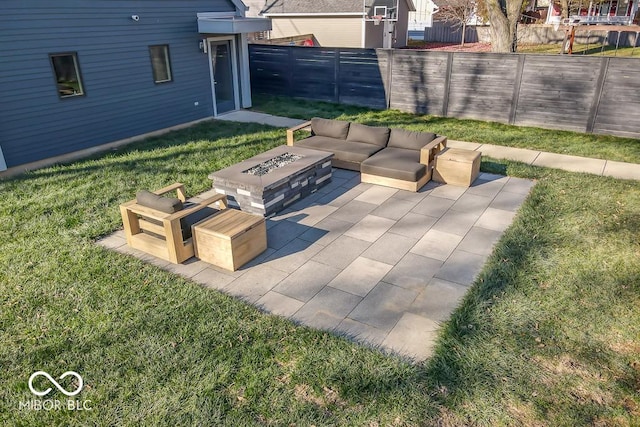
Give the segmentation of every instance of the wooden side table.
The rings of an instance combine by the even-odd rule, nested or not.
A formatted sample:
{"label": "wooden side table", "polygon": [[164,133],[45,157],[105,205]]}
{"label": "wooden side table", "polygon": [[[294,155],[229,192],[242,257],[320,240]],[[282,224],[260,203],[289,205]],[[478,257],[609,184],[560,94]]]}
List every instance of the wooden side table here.
{"label": "wooden side table", "polygon": [[449,184],[469,187],[477,177],[479,173],[481,158],[481,152],[471,150],[452,148],[447,148],[436,155],[434,169],[432,178],[436,181]]}
{"label": "wooden side table", "polygon": [[266,226],[264,217],[232,209],[226,209],[213,216],[197,223],[192,228],[194,243],[195,256],[206,262],[231,271],[235,271],[267,249]]}

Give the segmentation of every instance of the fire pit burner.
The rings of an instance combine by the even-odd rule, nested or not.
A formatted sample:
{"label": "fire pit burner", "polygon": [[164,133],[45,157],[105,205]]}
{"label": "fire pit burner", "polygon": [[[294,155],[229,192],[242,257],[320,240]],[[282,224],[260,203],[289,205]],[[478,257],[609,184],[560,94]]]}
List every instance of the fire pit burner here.
{"label": "fire pit burner", "polygon": [[248,174],[257,176],[261,176],[265,175],[274,170],[282,167],[295,161],[303,158],[304,156],[291,153],[287,152],[270,159],[248,169],[242,172]]}

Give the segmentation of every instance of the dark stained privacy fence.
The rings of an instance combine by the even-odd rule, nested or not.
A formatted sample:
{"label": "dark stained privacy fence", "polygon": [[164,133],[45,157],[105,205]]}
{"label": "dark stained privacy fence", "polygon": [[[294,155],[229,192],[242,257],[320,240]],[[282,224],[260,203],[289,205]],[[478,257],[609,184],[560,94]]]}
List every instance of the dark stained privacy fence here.
{"label": "dark stained privacy fence", "polygon": [[549,55],[442,52],[407,50],[320,48],[250,45],[251,84],[254,93],[279,95],[364,106],[379,109],[391,108],[409,112],[459,118],[470,118],[507,123],[640,138],[640,60],[631,58]]}

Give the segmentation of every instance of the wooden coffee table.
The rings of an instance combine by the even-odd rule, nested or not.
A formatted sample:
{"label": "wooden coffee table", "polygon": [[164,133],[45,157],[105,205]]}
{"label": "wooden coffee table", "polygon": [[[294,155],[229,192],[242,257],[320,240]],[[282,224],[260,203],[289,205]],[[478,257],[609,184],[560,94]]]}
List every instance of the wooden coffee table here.
{"label": "wooden coffee table", "polygon": [[225,209],[211,217],[197,223],[192,228],[195,256],[206,262],[230,271],[235,271],[267,249],[266,226],[264,217],[247,213],[234,209]]}

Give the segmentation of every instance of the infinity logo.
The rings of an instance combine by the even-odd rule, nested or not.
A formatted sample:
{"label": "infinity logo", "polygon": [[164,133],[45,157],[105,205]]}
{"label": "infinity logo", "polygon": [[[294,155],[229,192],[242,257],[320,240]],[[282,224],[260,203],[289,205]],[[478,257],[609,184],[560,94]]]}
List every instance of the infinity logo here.
{"label": "infinity logo", "polygon": [[83,386],[83,380],[81,376],[77,373],[73,371],[68,371],[62,374],[59,378],[61,380],[70,375],[74,376],[78,381],[78,387],[75,391],[69,392],[62,387],[53,377],[46,372],[42,371],[38,371],[33,373],[30,377],[28,381],[28,385],[31,392],[35,395],[41,397],[46,395],[52,391],[51,386],[44,391],[37,391],[33,386],[33,380],[38,376],[43,376],[47,378],[58,390],[67,396],[70,397],[77,395],[82,390]]}

